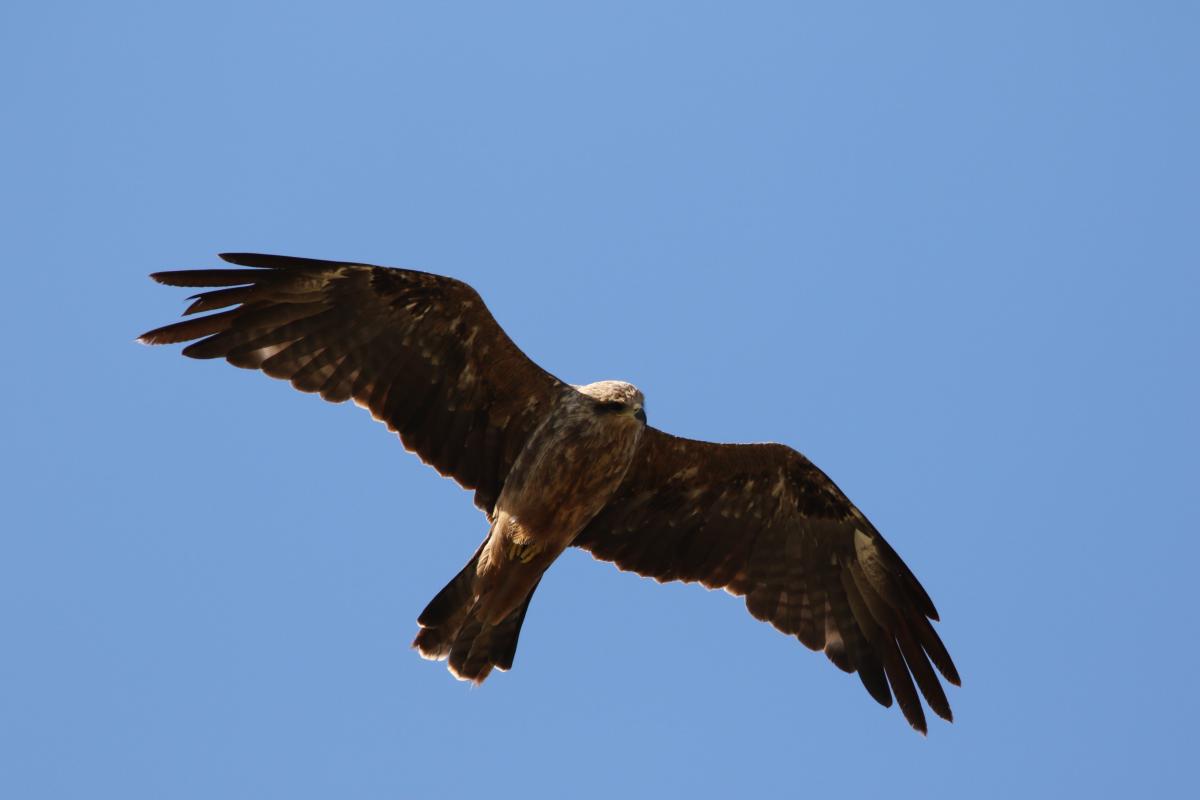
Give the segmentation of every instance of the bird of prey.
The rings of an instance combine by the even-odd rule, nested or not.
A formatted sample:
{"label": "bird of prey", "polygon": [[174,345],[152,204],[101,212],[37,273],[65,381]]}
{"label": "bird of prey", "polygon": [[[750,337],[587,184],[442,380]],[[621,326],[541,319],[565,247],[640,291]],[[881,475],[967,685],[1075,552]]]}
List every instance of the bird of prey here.
{"label": "bird of prey", "polygon": [[948,682],[959,685],[958,672],[930,621],[939,619],[931,599],[901,558],[832,481],[799,452],[780,444],[721,444],[679,438],[647,425],[643,393],[629,383],[609,380],[574,387],[535,364],[510,340],[472,288],[455,279],[413,270],[240,252],[220,257],[240,267],[159,272],[150,277],[169,286],[206,288],[183,313],[221,311],[154,329],[139,338],[148,345],[187,342],[186,357],[225,359],[235,366],[256,369],[335,403],[351,399],[382,421],[425,462],[471,491],[489,523],[486,537],[467,563],[421,612],[414,647],[427,659],[446,659],[455,677],[479,683],[494,669],[511,669],[523,619],[542,575],[568,546],[580,547],[617,566],[657,580],[695,582],[743,597],[751,614],[824,654],[841,670],[857,673],[871,696],[886,707],[895,698],[907,722],[924,734],[926,723],[917,687],[934,713],[951,721],[951,711],[934,666]]}

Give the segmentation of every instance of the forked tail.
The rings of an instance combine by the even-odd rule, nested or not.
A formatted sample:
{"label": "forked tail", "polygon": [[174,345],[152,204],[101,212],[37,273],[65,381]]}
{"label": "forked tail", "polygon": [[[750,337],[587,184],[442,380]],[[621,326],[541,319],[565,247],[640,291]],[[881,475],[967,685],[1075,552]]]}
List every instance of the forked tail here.
{"label": "forked tail", "polygon": [[456,678],[482,684],[493,668],[508,670],[512,666],[521,627],[536,585],[513,612],[496,624],[487,624],[479,617],[480,605],[476,587],[477,577],[476,568],[482,547],[467,564],[432,600],[418,618],[420,629],[413,644],[423,658],[434,660],[448,659],[448,668]]}

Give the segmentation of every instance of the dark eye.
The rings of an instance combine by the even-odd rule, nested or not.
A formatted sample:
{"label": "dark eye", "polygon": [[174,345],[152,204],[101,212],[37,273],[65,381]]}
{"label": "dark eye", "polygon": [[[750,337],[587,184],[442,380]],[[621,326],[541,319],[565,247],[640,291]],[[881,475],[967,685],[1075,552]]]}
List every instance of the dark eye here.
{"label": "dark eye", "polygon": [[609,402],[602,402],[597,404],[597,412],[602,414],[615,413],[619,413],[625,410],[625,404],[617,401],[613,401]]}

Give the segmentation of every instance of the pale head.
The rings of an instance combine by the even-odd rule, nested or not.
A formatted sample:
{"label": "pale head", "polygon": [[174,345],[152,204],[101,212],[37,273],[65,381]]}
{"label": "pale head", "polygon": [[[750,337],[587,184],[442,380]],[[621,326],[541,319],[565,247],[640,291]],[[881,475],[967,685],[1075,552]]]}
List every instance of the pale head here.
{"label": "pale head", "polygon": [[638,388],[629,383],[621,381],[608,380],[574,387],[581,393],[595,401],[599,413],[616,413],[633,417],[645,423],[644,396]]}

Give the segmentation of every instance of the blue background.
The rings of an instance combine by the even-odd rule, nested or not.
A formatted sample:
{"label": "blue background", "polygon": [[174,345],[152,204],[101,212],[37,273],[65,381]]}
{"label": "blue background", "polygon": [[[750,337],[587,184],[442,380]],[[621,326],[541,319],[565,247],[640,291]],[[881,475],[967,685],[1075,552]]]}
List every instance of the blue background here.
{"label": "blue background", "polygon": [[[1110,796],[1191,794],[1197,711],[1197,357],[1200,14],[1193,3],[273,3],[6,3],[0,21],[3,80],[3,535],[0,541],[0,795],[13,798],[568,796]],[[727,441],[780,440],[801,449],[836,479],[912,565],[943,613],[940,629],[965,679],[949,696],[958,720],[921,737],[820,656],[749,617],[740,601],[696,586],[658,585],[571,551],[548,573],[527,619],[515,668],[475,690],[409,650],[417,612],[471,554],[485,529],[467,494],[426,468],[358,408],[327,405],[259,375],[134,344],[137,333],[175,318],[185,292],[151,284],[153,269],[214,266],[218,250],[254,250],[412,266],[468,280],[529,356],[570,382],[625,378],[645,389],[651,422],[678,434]]]}

